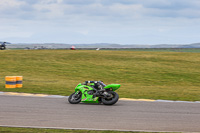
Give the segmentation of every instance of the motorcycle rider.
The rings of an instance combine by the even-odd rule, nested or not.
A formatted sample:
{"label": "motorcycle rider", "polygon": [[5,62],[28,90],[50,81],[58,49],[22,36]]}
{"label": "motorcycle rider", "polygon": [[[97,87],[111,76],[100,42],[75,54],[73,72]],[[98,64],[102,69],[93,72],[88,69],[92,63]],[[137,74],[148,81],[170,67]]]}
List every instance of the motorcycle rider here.
{"label": "motorcycle rider", "polygon": [[92,85],[91,87],[95,90],[95,94],[93,95],[98,95],[99,93],[97,92],[102,91],[103,91],[103,89],[106,85],[102,82],[104,81],[85,81],[84,84],[85,85],[89,84],[87,83],[91,84],[89,83],[94,83],[94,88]]}

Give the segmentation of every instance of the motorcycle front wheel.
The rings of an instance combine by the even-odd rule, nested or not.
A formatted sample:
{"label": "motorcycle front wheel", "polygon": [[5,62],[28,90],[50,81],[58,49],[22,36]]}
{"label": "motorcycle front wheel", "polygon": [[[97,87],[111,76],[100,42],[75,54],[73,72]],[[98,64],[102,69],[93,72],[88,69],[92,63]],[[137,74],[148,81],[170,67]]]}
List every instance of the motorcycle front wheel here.
{"label": "motorcycle front wheel", "polygon": [[68,99],[69,103],[73,104],[77,104],[81,102],[82,94],[80,91],[77,95],[75,91],[74,93],[70,95]]}
{"label": "motorcycle front wheel", "polygon": [[112,96],[108,98],[102,98],[102,103],[106,105],[112,105],[114,104],[118,101],[119,97],[119,96],[116,92],[112,91],[107,92]]}

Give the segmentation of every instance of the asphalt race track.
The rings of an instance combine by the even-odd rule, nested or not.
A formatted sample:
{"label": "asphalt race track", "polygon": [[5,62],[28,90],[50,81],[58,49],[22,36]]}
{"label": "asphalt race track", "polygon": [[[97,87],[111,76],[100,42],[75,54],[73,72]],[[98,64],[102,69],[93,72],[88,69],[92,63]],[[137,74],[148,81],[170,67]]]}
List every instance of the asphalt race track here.
{"label": "asphalt race track", "polygon": [[75,129],[84,129],[107,130],[146,131],[171,131],[194,132],[200,132],[200,103],[169,102],[155,102],[133,101],[124,101],[120,100],[116,105],[110,106],[101,105],[95,104],[81,104],[73,105],[68,103],[66,98],[58,98],[36,97],[14,96],[10,96],[0,95],[0,126],[25,127],[39,127],[52,128]]}

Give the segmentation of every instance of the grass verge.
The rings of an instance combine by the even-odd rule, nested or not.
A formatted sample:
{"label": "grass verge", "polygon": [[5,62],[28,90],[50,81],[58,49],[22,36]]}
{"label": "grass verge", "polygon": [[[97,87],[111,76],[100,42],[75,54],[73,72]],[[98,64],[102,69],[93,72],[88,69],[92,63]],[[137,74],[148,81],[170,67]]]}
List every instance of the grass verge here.
{"label": "grass verge", "polygon": [[[87,130],[74,130],[58,129],[47,129],[31,128],[24,128],[8,127],[0,127],[0,133],[146,133],[144,132],[133,132],[129,131],[125,132],[121,131],[103,131]],[[158,133],[160,132],[155,132]],[[149,131],[148,133],[150,133]],[[162,133],[164,133],[163,131]]]}

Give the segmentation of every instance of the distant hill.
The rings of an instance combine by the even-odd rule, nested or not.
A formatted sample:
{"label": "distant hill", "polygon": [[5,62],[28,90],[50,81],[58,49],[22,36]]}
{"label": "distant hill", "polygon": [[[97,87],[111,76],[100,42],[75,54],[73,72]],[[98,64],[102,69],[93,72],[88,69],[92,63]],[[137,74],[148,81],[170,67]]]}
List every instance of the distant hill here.
{"label": "distant hill", "polygon": [[86,44],[70,44],[52,43],[36,44],[32,44],[21,43],[17,44],[8,44],[7,47],[10,48],[29,48],[31,49],[36,48],[34,49],[41,48],[55,49],[60,48],[70,48],[72,45],[76,47],[77,48],[200,48],[200,43],[186,44],[168,44],[150,45],[144,45],[134,44],[126,45],[118,44],[104,43]]}
{"label": "distant hill", "polygon": [[[6,42],[6,44],[10,44],[12,43]],[[5,42],[1,42],[0,40],[0,44],[4,43]]]}
{"label": "distant hill", "polygon": [[186,44],[168,44],[152,45],[134,45],[136,44],[130,45],[125,45],[117,44],[101,43],[98,43],[94,44],[74,44],[74,46],[76,46],[78,48],[200,48],[200,43],[188,44],[184,45]]}
{"label": "distant hill", "polygon": [[193,43],[195,44],[186,45],[182,45],[181,48],[200,48],[200,43]]}

